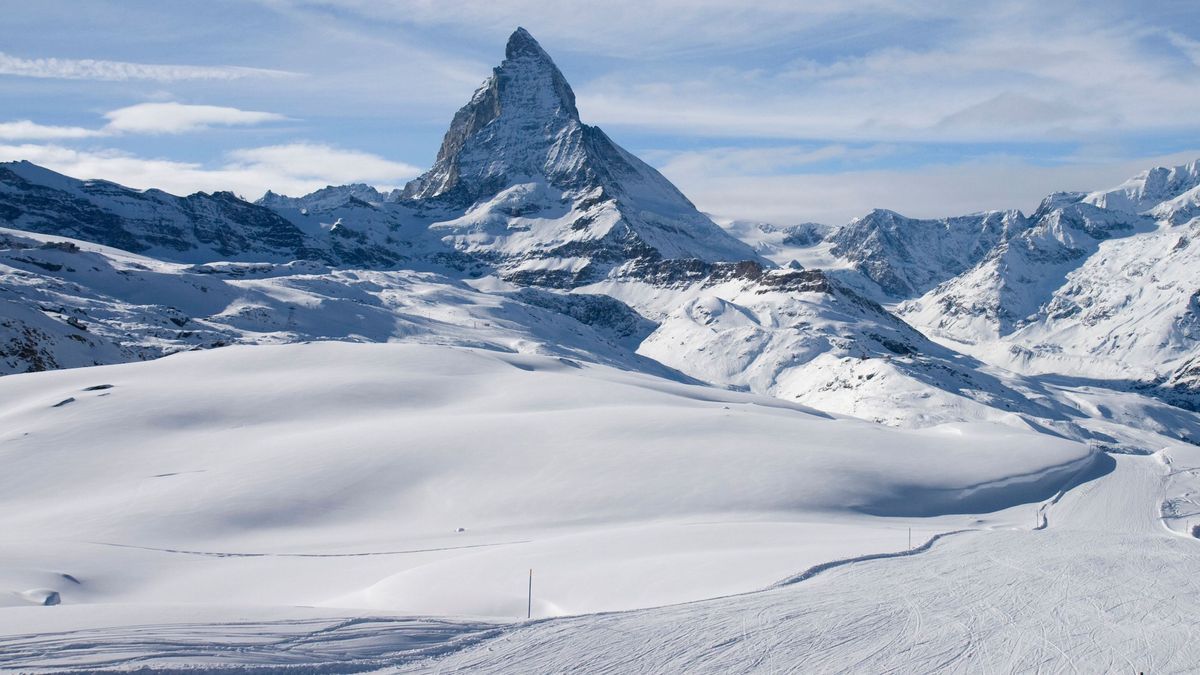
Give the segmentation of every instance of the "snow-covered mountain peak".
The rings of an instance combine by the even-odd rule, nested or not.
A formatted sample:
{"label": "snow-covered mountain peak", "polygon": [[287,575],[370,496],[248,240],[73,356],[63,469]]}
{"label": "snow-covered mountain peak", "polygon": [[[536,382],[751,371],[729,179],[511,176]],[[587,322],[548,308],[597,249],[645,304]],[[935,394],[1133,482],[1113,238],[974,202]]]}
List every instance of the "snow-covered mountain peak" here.
{"label": "snow-covered mountain peak", "polygon": [[760,260],[749,246],[720,229],[657,171],[617,145],[601,129],[581,123],[572,90],[553,60],[528,32],[519,28],[508,41],[504,60],[454,117],[432,169],[408,184],[397,198],[434,218],[431,228],[457,250],[495,262],[505,278],[519,283],[572,286],[603,278],[613,267],[630,260],[695,258],[707,261]]}
{"label": "snow-covered mountain peak", "polygon": [[1027,219],[1018,211],[993,211],[952,218],[932,219],[914,219],[886,209],[876,209],[864,216],[853,220],[829,236],[833,254],[849,262],[864,275],[878,285],[884,295],[893,298],[909,297],[925,292],[945,280],[965,271],[982,259],[999,244],[1028,228]]}
{"label": "snow-covered mountain peak", "polygon": [[1187,192],[1200,186],[1200,158],[1186,164],[1173,167],[1156,167],[1142,172],[1114,188],[1091,193],[1085,196],[1083,200],[1094,205],[1114,210],[1132,213],[1144,213],[1167,201],[1175,199]]}
{"label": "snow-covered mountain peak", "polygon": [[329,186],[300,197],[292,197],[281,195],[269,190],[253,203],[270,208],[332,208],[357,203],[369,205],[382,203],[387,200],[387,196],[371,186],[360,183],[337,186]]}

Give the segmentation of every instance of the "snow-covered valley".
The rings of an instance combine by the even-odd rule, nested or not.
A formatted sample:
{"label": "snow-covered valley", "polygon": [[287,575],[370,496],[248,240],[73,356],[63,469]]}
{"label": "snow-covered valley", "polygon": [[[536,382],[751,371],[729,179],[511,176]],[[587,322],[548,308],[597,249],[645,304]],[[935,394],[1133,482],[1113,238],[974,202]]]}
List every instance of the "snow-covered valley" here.
{"label": "snow-covered valley", "polygon": [[929,220],[878,209],[841,227],[711,219],[660,174],[581,119],[570,85],[542,47],[522,28],[510,37],[505,59],[454,118],[432,169],[399,190],[350,185],[247,202],[229,193],[175,195],[64,176],[24,161],[0,165],[0,668],[24,672],[259,668],[273,672],[449,671],[586,672],[917,671],[1190,671],[1200,659],[1192,631],[1200,556],[1200,211],[1200,163],[1152,169],[1109,191],[1050,194],[1035,212],[1001,211]]}

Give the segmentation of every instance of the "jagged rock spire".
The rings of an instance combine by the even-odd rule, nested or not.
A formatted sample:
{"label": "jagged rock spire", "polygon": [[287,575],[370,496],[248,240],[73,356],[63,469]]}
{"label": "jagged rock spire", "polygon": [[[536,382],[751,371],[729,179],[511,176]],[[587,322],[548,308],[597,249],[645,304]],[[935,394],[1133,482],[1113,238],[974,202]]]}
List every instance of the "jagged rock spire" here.
{"label": "jagged rock spire", "polygon": [[[581,123],[573,91],[551,58],[525,29],[519,27],[506,42],[505,58],[462,109],[456,113],[432,169],[407,185],[398,198],[451,213],[471,212],[471,217],[440,229],[461,249],[501,257],[488,247],[501,248],[514,269],[534,258],[550,260],[539,266],[553,270],[558,283],[569,284],[597,278],[626,259],[691,258],[707,260],[758,260],[752,249],[721,230],[660,173],[620,147],[598,128]],[[557,224],[530,232],[527,222],[497,227],[511,217],[556,213]],[[565,204],[573,217],[562,213]]]}
{"label": "jagged rock spire", "polygon": [[[503,173],[540,172],[539,161],[544,165],[548,141],[552,142],[581,126],[573,91],[551,58],[527,30],[518,27],[508,40],[504,60],[474,94],[470,102],[457,112],[439,150],[436,163],[429,171],[406,186],[402,196],[409,198],[427,198],[457,192],[469,199],[477,198],[497,186],[497,170],[504,169]],[[478,166],[463,166],[475,157],[488,165],[476,184],[464,185],[461,179]],[[476,145],[487,147],[486,151],[469,152],[468,142],[490,125],[494,128]]]}

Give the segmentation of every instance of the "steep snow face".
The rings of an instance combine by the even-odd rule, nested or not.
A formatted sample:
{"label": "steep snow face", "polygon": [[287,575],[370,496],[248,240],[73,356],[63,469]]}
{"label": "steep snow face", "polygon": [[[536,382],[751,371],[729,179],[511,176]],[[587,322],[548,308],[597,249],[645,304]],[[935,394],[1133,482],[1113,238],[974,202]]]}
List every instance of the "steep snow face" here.
{"label": "steep snow face", "polygon": [[1194,391],[1187,362],[1200,346],[1200,287],[1195,280],[1200,264],[1200,219],[1188,218],[1196,198],[1196,162],[1173,169],[1154,169],[1127,182],[1122,188],[1088,195],[1061,193],[1049,196],[1033,218],[1036,224],[1018,237],[999,246],[975,268],[898,309],[902,316],[931,335],[955,341],[957,347],[1001,366],[1032,374],[1057,373],[1110,381],[1120,388],[1138,381],[1137,388],[1187,407],[1194,406]]}
{"label": "steep snow face", "polygon": [[940,283],[969,269],[999,245],[1024,231],[1029,225],[1024,216],[1018,211],[996,211],[961,217],[932,220],[911,219],[888,210],[875,210],[863,218],[855,219],[830,235],[831,253],[850,262],[853,266],[878,285],[886,297],[893,299],[907,298],[922,294]]}
{"label": "steep snow face", "polygon": [[1200,186],[1200,159],[1187,164],[1170,168],[1164,167],[1155,167],[1134,177],[1114,188],[1090,193],[1083,198],[1084,202],[1104,208],[1130,213],[1146,213],[1165,203],[1176,199]]}
{"label": "steep snow face", "polygon": [[998,248],[975,268],[899,309],[905,318],[936,336],[950,338],[972,353],[995,363],[1029,373],[1061,373],[1107,379],[1155,381],[1164,376],[1200,346],[1200,327],[1195,270],[1200,269],[1200,220],[1173,227],[1168,221],[1153,222],[1152,217],[1105,209],[1081,202],[1048,209],[1028,232]]}
{"label": "steep snow face", "polygon": [[1149,211],[1150,215],[1160,221],[1173,225],[1180,225],[1200,216],[1200,186],[1189,190],[1174,198],[1161,202]]}
{"label": "steep snow face", "polygon": [[1167,227],[1125,238],[1103,241],[1086,261],[1070,273],[1028,326],[1014,335],[1012,341],[1024,349],[1013,353],[1016,358],[1032,360],[1035,371],[1053,370],[1055,360],[1075,358],[1079,362],[1069,364],[1070,371],[1084,373],[1094,377],[1152,379],[1195,354],[1200,345],[1200,285],[1195,272],[1200,269],[1200,220],[1183,227]]}
{"label": "steep snow face", "polygon": [[525,29],[518,29],[509,40],[504,61],[454,118],[432,169],[406,186],[399,199],[417,201],[435,214],[433,227],[457,249],[496,261],[508,277],[528,282],[567,285],[604,275],[614,263],[635,258],[696,258],[708,261],[758,259],[751,249],[716,226],[658,172],[618,146],[599,129],[581,123],[572,90],[553,61]]}

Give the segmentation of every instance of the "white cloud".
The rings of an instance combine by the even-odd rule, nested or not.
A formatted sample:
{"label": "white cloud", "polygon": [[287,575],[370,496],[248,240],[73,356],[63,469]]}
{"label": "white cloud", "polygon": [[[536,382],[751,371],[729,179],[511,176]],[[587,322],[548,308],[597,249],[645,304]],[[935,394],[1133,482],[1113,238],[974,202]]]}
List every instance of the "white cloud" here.
{"label": "white cloud", "polygon": [[780,175],[743,175],[711,171],[690,152],[681,162],[668,161],[660,166],[664,174],[678,185],[701,210],[723,217],[752,219],[784,224],[812,221],[839,224],[878,208],[888,208],[912,217],[944,217],[987,210],[1017,208],[1029,213],[1049,193],[1055,191],[1088,191],[1108,188],[1152,166],[1174,166],[1200,157],[1199,150],[1168,155],[1124,160],[1076,161],[1054,166],[1037,166],[1014,157],[998,157],[918,168]]}
{"label": "white cloud", "polygon": [[241,110],[237,108],[207,105],[190,105],[173,102],[160,103],[143,103],[111,111],[104,115],[110,121],[104,129],[109,132],[164,134],[184,133],[219,126],[253,125],[288,119],[282,115],[268,112]]}
{"label": "white cloud", "polygon": [[204,130],[219,126],[247,126],[289,119],[283,115],[267,112],[241,110],[237,108],[206,105],[193,105],[168,102],[164,103],[142,103],[108,112],[104,116],[110,121],[104,127],[94,129],[72,126],[48,126],[25,120],[0,123],[0,139],[9,141],[78,139],[125,134],[177,134]]}
{"label": "white cloud", "polygon": [[406,2],[380,2],[376,0],[259,0],[262,4],[292,12],[314,12],[329,21],[348,14],[427,30],[451,27],[479,35],[505,35],[522,24],[536,36],[592,53],[621,57],[641,57],[684,52],[709,47],[743,49],[747,42],[759,45],[814,31],[831,19],[852,14],[880,17],[935,15],[938,6],[948,4],[948,0],[915,3],[886,0],[762,0],[750,4],[739,0],[610,0],[603,2],[546,2],[542,0],[410,0]]}
{"label": "white cloud", "polygon": [[416,30],[454,32],[493,41],[522,22],[556,55],[566,50],[613,57],[591,81],[574,80],[584,118],[601,124],[710,137],[746,137],[888,142],[918,140],[949,142],[1073,139],[1098,133],[1195,129],[1194,112],[1200,105],[1200,71],[1184,66],[1200,57],[1199,43],[1155,21],[1154,13],[1100,3],[999,0],[977,3],[939,1],[912,3],[888,0],[724,2],[720,0],[617,0],[605,3],[546,3],[535,0],[382,3],[375,0],[263,0],[294,12],[315,14],[332,23],[352,13]]}
{"label": "white cloud", "polygon": [[0,145],[0,161],[27,160],[67,175],[79,178],[101,178],[139,189],[158,188],[174,194],[189,194],[196,191],[228,190],[253,199],[269,189],[284,194],[301,195],[328,185],[363,182],[385,188],[396,187],[419,173],[418,167],[390,161],[372,154],[319,144],[295,143],[238,150],[229,153],[225,162],[213,168],[198,163],[141,157],[116,150],[79,150],[56,145],[27,144],[15,145]]}
{"label": "white cloud", "polygon": [[668,162],[672,171],[687,175],[767,175],[793,168],[825,162],[847,162],[864,161],[885,156],[895,151],[892,145],[878,144],[862,147],[853,147],[842,144],[821,145],[790,145],[767,147],[722,147],[700,150],[673,152],[651,151],[643,153],[644,160]]}
{"label": "white cloud", "polygon": [[[442,53],[422,55],[417,76],[459,54],[496,54],[506,34],[522,23],[568,68],[585,119],[605,126],[713,138],[763,138],[852,142],[1010,142],[1076,141],[1101,134],[1176,133],[1197,130],[1195,111],[1200,105],[1200,45],[1186,11],[1126,0],[989,0],[965,3],[960,0],[761,0],[752,4],[736,0],[613,0],[601,3],[488,0],[380,2],[376,0],[258,0],[311,27],[390,41],[403,34]],[[463,89],[422,81],[419,97],[435,90],[462,97]],[[479,82],[488,71],[465,62],[461,79]],[[378,77],[372,63],[365,81],[369,91]],[[344,41],[345,51],[358,56],[364,48]],[[370,50],[384,49],[372,40]]]}
{"label": "white cloud", "polygon": [[289,77],[297,75],[288,71],[232,66],[211,66],[148,64],[103,60],[50,58],[26,59],[0,52],[0,75],[40,78],[107,81],[150,80],[165,82],[173,82],[187,80],[232,80],[255,77]]}
{"label": "white cloud", "polygon": [[31,140],[54,140],[87,138],[102,135],[102,131],[80,127],[66,126],[50,126],[38,124],[28,120],[20,120],[11,122],[0,122],[0,140],[18,141]]}
{"label": "white cloud", "polygon": [[267,176],[286,176],[293,182],[312,186],[304,191],[326,186],[360,182],[389,187],[398,186],[402,182],[417,175],[421,171],[418,167],[390,160],[365,152],[343,149],[319,143],[293,143],[237,150],[228,153],[231,163],[226,170],[244,171]]}
{"label": "white cloud", "polygon": [[[999,20],[991,27],[964,25],[952,38],[918,48],[876,47],[864,55],[840,57],[822,62],[805,59],[773,67],[714,67],[682,73],[613,72],[577,87],[580,110],[587,119],[602,124],[715,137],[746,137],[872,141],[920,141],[953,142],[1078,139],[1097,134],[1195,129],[1194,111],[1200,107],[1200,70],[1183,64],[1192,56],[1192,44],[1128,25],[1092,26],[1084,19],[1056,21],[1053,40],[1034,25]],[[1146,49],[1146,41],[1158,44],[1158,49]]]}
{"label": "white cloud", "polygon": [[1173,30],[1166,32],[1166,36],[1169,43],[1183,53],[1193,65],[1200,66],[1200,41],[1189,38]]}

